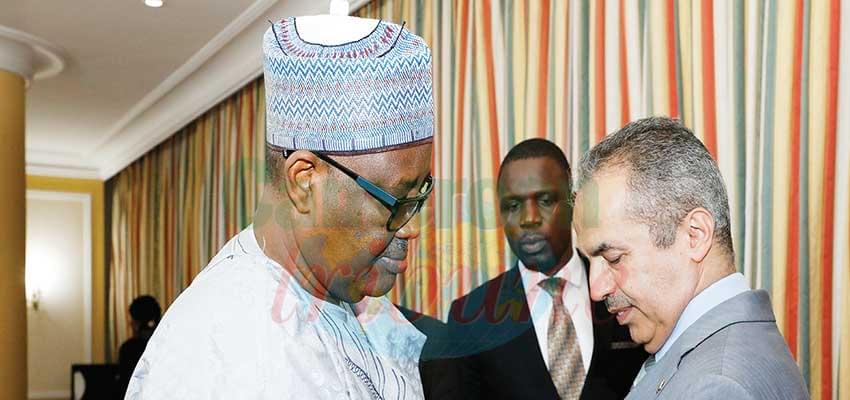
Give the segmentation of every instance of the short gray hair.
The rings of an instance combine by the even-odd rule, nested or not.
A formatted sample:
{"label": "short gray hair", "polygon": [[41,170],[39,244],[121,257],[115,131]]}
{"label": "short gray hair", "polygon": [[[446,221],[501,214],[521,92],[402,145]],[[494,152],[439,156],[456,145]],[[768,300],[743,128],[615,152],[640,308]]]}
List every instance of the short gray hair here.
{"label": "short gray hair", "polygon": [[623,167],[629,174],[628,181],[629,197],[627,212],[638,221],[648,225],[655,244],[658,248],[669,248],[675,241],[676,229],[684,217],[692,210],[699,207],[707,209],[715,220],[715,240],[734,257],[730,224],[728,199],[725,184],[715,161],[701,141],[678,120],[665,117],[651,117],[632,122],[608,136],[584,155],[580,164],[577,191],[581,189],[597,172],[613,167]]}

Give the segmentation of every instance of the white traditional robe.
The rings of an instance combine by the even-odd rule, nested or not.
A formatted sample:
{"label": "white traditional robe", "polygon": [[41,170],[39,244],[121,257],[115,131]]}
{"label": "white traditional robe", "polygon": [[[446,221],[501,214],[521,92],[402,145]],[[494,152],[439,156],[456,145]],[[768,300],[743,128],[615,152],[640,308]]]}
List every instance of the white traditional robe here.
{"label": "white traditional robe", "polygon": [[422,399],[423,394],[417,361],[426,338],[411,325],[387,298],[367,298],[356,304],[339,306],[311,297],[281,266],[264,255],[255,238],[252,227],[248,227],[227,243],[224,247],[169,308],[156,330],[134,372],[126,396],[129,400],[197,399]]}

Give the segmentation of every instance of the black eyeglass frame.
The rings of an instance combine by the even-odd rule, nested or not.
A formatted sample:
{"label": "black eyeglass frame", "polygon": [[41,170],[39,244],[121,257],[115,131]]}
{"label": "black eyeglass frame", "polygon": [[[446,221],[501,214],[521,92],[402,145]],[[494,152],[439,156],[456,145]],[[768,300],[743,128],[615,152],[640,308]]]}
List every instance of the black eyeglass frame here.
{"label": "black eyeglass frame", "polygon": [[[391,212],[389,217],[385,226],[388,231],[393,232],[398,230],[405,226],[421,209],[433,189],[433,177],[429,175],[425,179],[424,184],[426,188],[424,192],[420,191],[419,195],[412,197],[399,199],[367,179],[324,154],[316,151],[310,151],[316,156],[342,172],[352,179],[362,188]],[[413,211],[408,215],[404,221],[394,228],[391,224],[393,220],[397,215],[402,206],[410,203],[417,203]],[[285,159],[289,152],[284,151]]]}

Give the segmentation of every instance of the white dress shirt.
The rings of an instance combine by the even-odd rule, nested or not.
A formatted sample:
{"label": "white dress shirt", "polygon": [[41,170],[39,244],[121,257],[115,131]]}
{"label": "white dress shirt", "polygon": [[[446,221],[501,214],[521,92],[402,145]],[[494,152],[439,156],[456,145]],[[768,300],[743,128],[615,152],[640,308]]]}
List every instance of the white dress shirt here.
{"label": "white dress shirt", "polygon": [[[592,357],[594,343],[591,306],[586,271],[577,251],[573,248],[573,256],[564,267],[553,276],[562,278],[567,281],[563,293],[563,302],[569,313],[576,331],[584,368],[587,374]],[[519,268],[539,346],[547,367],[549,366],[548,353],[548,331],[553,304],[552,299],[548,292],[539,286],[540,282],[550,277],[542,273],[531,270],[518,261]]]}
{"label": "white dress shirt", "polygon": [[356,304],[331,304],[311,296],[278,264],[266,256],[257,244],[252,227],[248,227],[228,243],[168,309],[135,369],[126,396],[130,400],[195,399],[422,399],[423,393],[418,368],[418,359],[425,339],[385,297],[367,298]]}

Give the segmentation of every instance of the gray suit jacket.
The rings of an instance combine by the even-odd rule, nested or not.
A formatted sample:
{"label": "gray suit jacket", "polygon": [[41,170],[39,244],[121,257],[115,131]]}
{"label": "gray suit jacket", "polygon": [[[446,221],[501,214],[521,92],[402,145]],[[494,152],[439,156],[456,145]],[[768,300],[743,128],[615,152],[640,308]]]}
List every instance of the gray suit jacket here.
{"label": "gray suit jacket", "polygon": [[810,399],[798,368],[790,353],[786,343],[777,328],[767,292],[758,290],[744,292],[722,303],[701,317],[680,336],[663,358],[654,365],[631,391],[626,399],[720,399],[724,400],[751,399]]}

